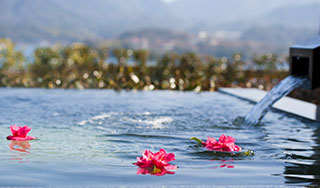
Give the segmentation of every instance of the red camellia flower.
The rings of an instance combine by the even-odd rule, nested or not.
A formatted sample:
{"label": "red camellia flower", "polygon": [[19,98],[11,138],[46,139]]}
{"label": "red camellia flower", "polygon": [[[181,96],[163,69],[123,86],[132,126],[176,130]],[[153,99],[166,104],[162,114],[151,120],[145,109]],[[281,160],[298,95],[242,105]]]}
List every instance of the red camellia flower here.
{"label": "red camellia flower", "polygon": [[21,127],[16,125],[12,125],[10,128],[12,133],[12,136],[8,136],[7,139],[10,140],[18,141],[33,140],[37,138],[32,136],[28,136],[26,135],[30,132],[31,128],[27,126]]}
{"label": "red camellia flower", "polygon": [[143,169],[139,169],[137,173],[140,174],[147,174],[158,175],[171,174],[173,173],[166,170],[172,170],[177,169],[177,166],[169,164],[168,162],[175,160],[175,155],[172,153],[166,153],[165,149],[160,149],[160,151],[156,153],[152,153],[151,151],[147,150],[146,149],[142,157],[137,157],[137,162],[133,164],[138,166]]}
{"label": "red camellia flower", "polygon": [[226,136],[223,134],[222,134],[217,142],[213,137],[208,137],[208,140],[205,142],[202,141],[202,145],[208,149],[209,150],[211,150],[225,152],[241,151],[241,149],[239,146],[235,145],[235,139],[231,136]]}

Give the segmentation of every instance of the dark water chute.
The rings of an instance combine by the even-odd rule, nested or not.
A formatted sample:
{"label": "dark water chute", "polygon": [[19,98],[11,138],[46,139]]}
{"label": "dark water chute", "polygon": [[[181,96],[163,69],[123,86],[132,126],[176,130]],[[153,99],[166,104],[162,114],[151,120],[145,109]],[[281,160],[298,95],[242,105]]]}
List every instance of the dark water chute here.
{"label": "dark water chute", "polygon": [[298,87],[307,82],[308,79],[305,77],[292,76],[288,76],[274,87],[270,92],[268,92],[266,96],[253,107],[250,111],[245,117],[244,119],[245,123],[252,125],[258,124],[259,122],[264,116],[272,105],[283,97],[290,93],[292,90]]}

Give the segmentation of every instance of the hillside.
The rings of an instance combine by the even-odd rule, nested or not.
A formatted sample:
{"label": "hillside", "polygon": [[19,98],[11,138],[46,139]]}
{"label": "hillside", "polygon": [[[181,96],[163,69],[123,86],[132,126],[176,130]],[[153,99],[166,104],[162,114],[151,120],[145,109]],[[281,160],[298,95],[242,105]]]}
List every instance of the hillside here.
{"label": "hillside", "polygon": [[[299,28],[299,30],[308,30],[318,28],[320,4],[317,0],[306,0],[302,1],[296,0],[271,0],[267,2],[262,0],[242,0],[241,2],[237,0],[222,1],[214,0],[178,0],[172,3],[166,3],[161,0],[94,0],[90,1],[84,0],[45,0],[2,0],[0,8],[0,37],[8,37],[19,42],[28,42],[47,41],[52,42],[63,41],[70,42],[75,41],[98,40],[118,37],[127,32],[153,28],[169,29],[171,30],[196,34],[200,31],[204,30],[210,33],[229,31],[237,32],[243,35],[242,39],[254,40],[258,39],[262,41],[269,40],[268,35],[275,33],[264,34],[268,31],[257,27],[261,25],[264,28],[268,28],[272,31],[274,25],[281,26],[285,32],[292,32],[291,28]],[[256,34],[250,37],[253,30],[261,32],[261,35]],[[293,41],[289,34],[289,38],[288,41]],[[282,33],[285,37],[287,33]]]}
{"label": "hillside", "polygon": [[242,20],[242,23],[246,22],[246,24],[241,24],[247,26],[243,32],[241,38],[243,40],[250,40],[257,41],[270,44],[275,44],[290,45],[293,43],[300,43],[318,34],[319,24],[320,3],[314,3],[316,4],[299,5],[295,5],[283,6],[276,9],[258,18],[259,21],[253,19],[249,20]]}
{"label": "hillside", "polygon": [[[1,15],[0,20],[0,33],[0,37],[9,37],[19,41],[30,41],[42,39],[51,41],[62,40],[83,40],[100,37],[111,37],[118,36],[125,31],[135,28],[150,27],[171,27],[181,22],[167,6],[168,5],[159,0],[153,0],[152,3],[148,0],[134,0],[124,1],[102,0],[95,0],[89,3],[85,0],[70,0],[66,1],[60,0],[2,0],[0,8]],[[171,20],[169,24],[167,20]]]}
{"label": "hillside", "polygon": [[320,23],[320,3],[318,2],[319,3],[314,3],[303,5],[289,5],[280,7],[263,16],[261,18],[265,24],[275,24],[279,25],[292,27],[296,28],[307,27],[313,27],[317,28],[320,26],[316,23]]}
{"label": "hillside", "polygon": [[0,20],[0,36],[13,38],[15,40],[32,41],[40,38],[50,40],[58,40],[62,39],[67,40],[76,40],[91,37],[95,37],[95,34],[90,31],[79,17],[72,12],[69,12],[60,5],[51,0],[44,1],[40,0],[34,0],[30,1],[22,0],[2,0],[0,8],[1,15]]}

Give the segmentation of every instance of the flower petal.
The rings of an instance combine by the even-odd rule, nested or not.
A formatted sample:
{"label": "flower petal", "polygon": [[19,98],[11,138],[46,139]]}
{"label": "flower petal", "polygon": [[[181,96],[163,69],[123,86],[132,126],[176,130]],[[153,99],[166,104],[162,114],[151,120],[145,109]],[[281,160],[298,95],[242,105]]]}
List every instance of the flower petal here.
{"label": "flower petal", "polygon": [[31,128],[27,126],[25,126],[21,128],[18,130],[18,136],[22,137],[26,137],[29,132],[30,132]]}
{"label": "flower petal", "polygon": [[11,131],[13,136],[18,136],[18,131],[19,131],[21,127],[16,125],[16,124],[12,125],[11,124],[10,129]]}

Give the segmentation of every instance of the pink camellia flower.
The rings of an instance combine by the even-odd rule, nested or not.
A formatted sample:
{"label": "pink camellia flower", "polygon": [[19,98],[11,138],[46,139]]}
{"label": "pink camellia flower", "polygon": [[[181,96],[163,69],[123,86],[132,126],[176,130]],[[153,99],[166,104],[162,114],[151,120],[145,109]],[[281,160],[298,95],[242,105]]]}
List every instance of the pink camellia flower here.
{"label": "pink camellia flower", "polygon": [[28,136],[26,135],[30,132],[31,128],[27,126],[21,127],[16,125],[12,125],[10,128],[12,133],[12,136],[8,136],[7,139],[9,140],[20,141],[33,140],[37,138],[32,136]]}
{"label": "pink camellia flower", "polygon": [[231,136],[226,136],[223,134],[222,134],[217,142],[213,137],[208,137],[207,141],[205,142],[202,141],[202,145],[208,149],[209,150],[211,150],[225,152],[241,151],[241,149],[239,146],[235,145],[235,139]]}
{"label": "pink camellia flower", "polygon": [[152,153],[151,151],[147,150],[146,149],[142,157],[137,157],[137,162],[133,164],[136,165],[142,168],[138,170],[137,174],[148,174],[158,175],[171,174],[173,173],[166,170],[173,170],[178,168],[176,167],[178,166],[169,164],[168,162],[175,160],[175,155],[172,153],[168,153],[168,155],[164,149],[160,149],[160,151],[156,153]]}

